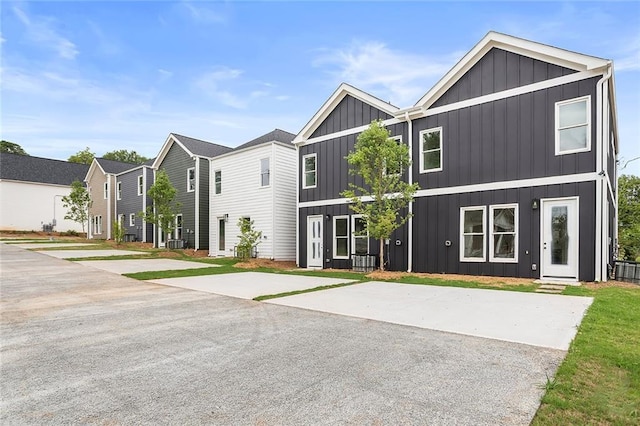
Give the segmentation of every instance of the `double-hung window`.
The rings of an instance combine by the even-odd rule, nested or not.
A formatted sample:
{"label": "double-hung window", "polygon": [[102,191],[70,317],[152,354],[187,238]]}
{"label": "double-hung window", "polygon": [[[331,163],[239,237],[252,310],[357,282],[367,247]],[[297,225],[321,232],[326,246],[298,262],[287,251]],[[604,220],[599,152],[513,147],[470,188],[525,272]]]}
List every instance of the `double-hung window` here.
{"label": "double-hung window", "polygon": [[351,225],[352,235],[352,254],[359,255],[364,255],[368,254],[369,250],[369,239],[368,232],[366,229],[366,221],[363,216],[359,215],[354,215],[351,217],[352,221]]}
{"label": "double-hung window", "polygon": [[315,188],[317,184],[317,153],[305,155],[302,157],[303,167],[303,178],[302,176],[303,189]]}
{"label": "double-hung window", "polygon": [[442,127],[424,130],[419,133],[420,149],[420,173],[424,173],[440,171],[442,170],[443,153],[442,144]]}
{"label": "double-hung window", "polygon": [[516,203],[507,205],[491,205],[489,219],[490,238],[489,249],[489,258],[491,262],[517,262],[518,241],[517,237],[518,223],[518,211]]}
{"label": "double-hung window", "polygon": [[118,181],[116,185],[116,194],[117,200],[121,200],[122,198],[122,182],[120,181]]}
{"label": "double-hung window", "polygon": [[191,192],[195,191],[195,184],[196,180],[195,173],[195,168],[189,168],[187,171],[187,192]]}
{"label": "double-hung window", "polygon": [[266,187],[270,185],[270,160],[269,158],[265,158],[260,160],[260,186],[262,187]]}
{"label": "double-hung window", "polygon": [[135,221],[136,216],[135,213],[131,213],[129,217],[129,226],[134,227],[132,226],[136,226]]}
{"label": "double-hung window", "polygon": [[144,186],[143,175],[139,175],[137,178],[137,195],[139,196],[143,195],[144,190]]}
{"label": "double-hung window", "polygon": [[460,239],[460,261],[466,261],[477,262],[486,260],[485,243],[485,218],[486,206],[479,206],[477,207],[462,207],[460,211],[460,224],[461,228]]}
{"label": "double-hung window", "polygon": [[109,186],[108,181],[104,183],[103,190],[104,199],[108,199],[109,193]]}
{"label": "double-hung window", "polygon": [[349,259],[349,216],[333,216],[333,223],[334,236],[333,241],[333,259]]}
{"label": "double-hung window", "polygon": [[221,194],[222,186],[222,179],[221,170],[218,170],[214,172],[214,188],[215,194]]}
{"label": "double-hung window", "polygon": [[583,97],[559,102],[555,103],[555,154],[560,155],[588,151],[591,149],[590,135],[591,131],[590,118],[590,96]]}

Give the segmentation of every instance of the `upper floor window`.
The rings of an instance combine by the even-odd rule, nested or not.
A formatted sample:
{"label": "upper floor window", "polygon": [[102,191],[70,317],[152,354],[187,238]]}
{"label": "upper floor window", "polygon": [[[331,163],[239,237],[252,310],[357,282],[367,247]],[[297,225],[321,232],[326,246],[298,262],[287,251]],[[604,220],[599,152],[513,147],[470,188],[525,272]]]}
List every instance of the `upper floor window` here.
{"label": "upper floor window", "polygon": [[[400,175],[402,174],[403,164],[400,163],[402,162],[395,162],[398,164],[393,164],[389,166],[390,167],[385,166],[385,174],[394,175]],[[402,137],[403,136],[399,135],[398,136],[394,136],[390,138],[394,140],[398,145],[402,144]]]}
{"label": "upper floor window", "polygon": [[460,238],[460,261],[485,261],[486,257],[485,250],[485,215],[486,209],[483,205],[479,207],[462,207],[460,210],[460,225],[461,229]]}
{"label": "upper floor window", "polygon": [[144,186],[143,175],[139,175],[137,178],[137,195],[139,196],[143,194],[144,190]]}
{"label": "upper floor window", "polygon": [[109,193],[109,186],[108,181],[104,183],[104,199],[108,199]]}
{"label": "upper floor window", "polygon": [[419,141],[420,139],[420,173],[434,172],[442,170],[442,127],[441,127],[421,131]]}
{"label": "upper floor window", "polygon": [[120,181],[118,181],[116,185],[116,188],[117,200],[121,200],[122,198],[122,182]]}
{"label": "upper floor window", "polygon": [[303,180],[302,178],[303,185],[303,189],[311,188],[315,188],[317,183],[317,157],[316,152],[312,154],[305,155],[302,157],[303,165]]}
{"label": "upper floor window", "polygon": [[221,194],[222,184],[221,170],[218,170],[214,172],[214,182],[215,194]]}
{"label": "upper floor window", "polygon": [[269,158],[265,158],[260,160],[260,186],[264,187],[270,185],[270,160]]}
{"label": "upper floor window", "polygon": [[489,246],[489,258],[491,262],[517,262],[517,254],[518,240],[517,236],[518,222],[518,211],[516,203],[509,205],[490,205],[490,220],[489,227],[491,236]]}
{"label": "upper floor window", "polygon": [[583,97],[559,102],[555,103],[555,154],[560,155],[579,152],[590,151],[590,96]]}
{"label": "upper floor window", "polygon": [[195,168],[189,168],[187,171],[187,192],[191,192],[195,191],[195,184],[196,180],[195,173]]}

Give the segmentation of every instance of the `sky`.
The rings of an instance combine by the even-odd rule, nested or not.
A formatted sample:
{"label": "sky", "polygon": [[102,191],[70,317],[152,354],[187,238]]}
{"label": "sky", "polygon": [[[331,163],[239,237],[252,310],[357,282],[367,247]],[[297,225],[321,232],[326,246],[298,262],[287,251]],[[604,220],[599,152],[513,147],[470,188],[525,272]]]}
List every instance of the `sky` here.
{"label": "sky", "polygon": [[1,25],[0,138],[20,144],[30,155],[64,160],[87,146],[99,156],[117,149],[127,149],[154,158],[171,132],[234,147],[277,128],[297,134],[343,81],[400,107],[410,107],[491,30],[614,61],[620,148],[620,173],[640,175],[640,151],[640,2],[384,2],[321,2],[299,1],[280,2],[148,1],[1,1],[0,6]]}

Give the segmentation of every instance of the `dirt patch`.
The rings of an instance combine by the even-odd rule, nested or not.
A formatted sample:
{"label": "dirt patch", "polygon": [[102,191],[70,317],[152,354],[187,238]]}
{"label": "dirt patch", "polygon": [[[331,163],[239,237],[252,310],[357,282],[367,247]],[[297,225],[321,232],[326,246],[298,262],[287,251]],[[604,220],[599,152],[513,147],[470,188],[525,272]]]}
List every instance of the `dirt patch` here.
{"label": "dirt patch", "polygon": [[640,290],[640,285],[627,282],[610,280],[606,282],[591,282],[583,283],[584,287],[590,289],[598,289],[614,287],[619,288],[626,288]]}
{"label": "dirt patch", "polygon": [[296,265],[295,262],[289,261],[276,261],[268,259],[263,259],[259,258],[257,259],[252,259],[237,263],[233,266],[237,268],[248,269],[260,268],[260,267],[276,269],[287,270],[296,269]]}
{"label": "dirt patch", "polygon": [[424,278],[436,279],[448,281],[456,281],[475,282],[483,284],[495,286],[514,285],[529,285],[533,284],[533,279],[505,277],[485,276],[462,275],[454,274],[413,273],[389,271],[375,271],[365,276],[372,279],[394,280],[410,276]]}

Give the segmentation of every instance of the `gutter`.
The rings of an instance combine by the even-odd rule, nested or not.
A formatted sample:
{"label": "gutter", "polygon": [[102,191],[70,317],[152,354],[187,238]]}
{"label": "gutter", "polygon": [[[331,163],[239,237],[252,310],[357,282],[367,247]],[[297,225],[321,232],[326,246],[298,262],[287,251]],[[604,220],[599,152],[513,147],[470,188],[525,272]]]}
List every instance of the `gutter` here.
{"label": "gutter", "polygon": [[[607,273],[602,271],[607,269],[603,258],[604,246],[603,239],[606,240],[605,232],[608,232],[608,227],[604,226],[602,222],[603,214],[603,179],[608,179],[608,173],[604,158],[603,141],[606,135],[604,135],[605,125],[603,118],[604,111],[605,111],[603,87],[605,82],[611,78],[612,74],[611,62],[609,62],[602,78],[597,82],[596,89],[596,95],[597,99],[596,106],[596,163],[595,172],[601,177],[596,180],[596,208],[595,215],[596,219],[595,240],[595,267],[595,281],[607,281]],[[608,122],[606,126],[608,129]]]}

